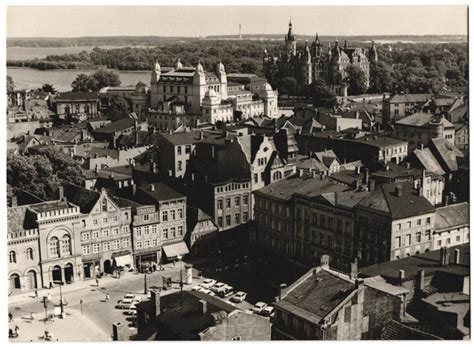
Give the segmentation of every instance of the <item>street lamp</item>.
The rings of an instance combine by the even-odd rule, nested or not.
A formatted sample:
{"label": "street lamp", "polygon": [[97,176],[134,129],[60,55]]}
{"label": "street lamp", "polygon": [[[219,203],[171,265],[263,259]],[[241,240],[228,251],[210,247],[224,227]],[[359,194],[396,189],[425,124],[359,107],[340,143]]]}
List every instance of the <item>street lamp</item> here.
{"label": "street lamp", "polygon": [[60,288],[60,306],[61,314],[61,318],[63,318],[64,309],[63,305],[62,292],[62,288],[63,282],[61,281],[54,281],[55,284],[59,284]]}
{"label": "street lamp", "polygon": [[144,294],[147,294],[147,275],[148,269],[146,266],[144,273],[145,277],[144,275]]}

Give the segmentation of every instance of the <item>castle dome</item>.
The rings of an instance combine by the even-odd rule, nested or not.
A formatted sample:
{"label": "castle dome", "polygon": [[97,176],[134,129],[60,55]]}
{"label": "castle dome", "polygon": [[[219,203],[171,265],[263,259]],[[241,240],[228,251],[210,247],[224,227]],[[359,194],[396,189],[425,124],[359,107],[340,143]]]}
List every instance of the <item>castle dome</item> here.
{"label": "castle dome", "polygon": [[204,73],[204,71],[203,67],[199,61],[196,67],[196,72],[199,73]]}
{"label": "castle dome", "polygon": [[180,59],[179,57],[175,65],[175,69],[178,70],[183,68],[183,66],[180,60]]}

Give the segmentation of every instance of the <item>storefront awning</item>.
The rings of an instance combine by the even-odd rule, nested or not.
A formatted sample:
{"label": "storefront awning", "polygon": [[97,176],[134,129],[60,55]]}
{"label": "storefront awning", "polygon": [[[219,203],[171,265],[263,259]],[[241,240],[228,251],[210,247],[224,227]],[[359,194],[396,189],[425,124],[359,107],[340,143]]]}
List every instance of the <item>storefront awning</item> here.
{"label": "storefront awning", "polygon": [[133,259],[131,255],[129,254],[123,254],[125,255],[115,256],[114,258],[116,265],[120,267],[120,266],[133,265]]}
{"label": "storefront awning", "polygon": [[185,242],[180,242],[175,244],[163,246],[163,250],[167,258],[172,258],[184,255],[189,253],[188,247],[187,246]]}

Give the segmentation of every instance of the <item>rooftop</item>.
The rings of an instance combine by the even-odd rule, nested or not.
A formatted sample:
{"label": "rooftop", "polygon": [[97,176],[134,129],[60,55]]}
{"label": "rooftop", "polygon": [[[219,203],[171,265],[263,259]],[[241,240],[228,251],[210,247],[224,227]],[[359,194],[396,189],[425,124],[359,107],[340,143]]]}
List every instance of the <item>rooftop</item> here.
{"label": "rooftop", "polygon": [[98,97],[97,93],[93,92],[63,92],[58,94],[55,98],[56,101],[96,101]]}
{"label": "rooftop", "polygon": [[449,252],[453,255],[454,249],[460,249],[460,264],[451,264],[443,267],[440,262],[440,250],[437,250],[415,255],[392,261],[373,265],[360,269],[361,277],[369,277],[382,276],[388,283],[397,284],[399,274],[399,270],[405,270],[405,281],[415,280],[418,270],[425,269],[425,276],[429,276],[439,272],[446,272],[465,276],[469,276],[470,272],[469,266],[470,264],[470,256],[469,243],[449,248]]}
{"label": "rooftop", "polygon": [[435,225],[435,229],[436,231],[450,228],[458,226],[469,225],[469,202],[462,202],[464,203],[455,204],[437,208],[436,210]]}
{"label": "rooftop", "polygon": [[40,213],[54,211],[65,209],[72,207],[72,205],[65,200],[58,200],[54,201],[48,201],[35,204],[29,206],[30,208],[36,212]]}
{"label": "rooftop", "polygon": [[424,332],[413,328],[399,322],[392,320],[383,327],[382,333],[380,339],[383,340],[443,340],[438,337]]}
{"label": "rooftop", "polygon": [[[358,207],[368,208],[388,215],[394,220],[428,213],[435,212],[435,209],[425,197],[419,195],[416,189],[415,190],[410,182],[395,182],[380,185],[367,197],[359,202]],[[395,189],[400,189],[401,193],[398,197]]]}
{"label": "rooftop", "polygon": [[137,186],[137,190],[141,191],[155,202],[176,199],[181,199],[185,197],[184,195],[178,192],[166,185],[162,183],[154,183],[150,184]]}
{"label": "rooftop", "polygon": [[418,149],[414,150],[413,154],[418,160],[421,164],[428,172],[436,174],[441,176],[445,174],[444,170],[442,168],[439,163],[434,156],[432,152],[429,148],[426,148],[422,149]]}
{"label": "rooftop", "polygon": [[440,121],[446,129],[454,125],[445,118],[441,116],[435,115],[428,113],[419,112],[408,116],[396,122],[396,124],[412,126],[417,127],[424,127],[429,126],[431,122],[436,122]]}
{"label": "rooftop", "polygon": [[393,103],[423,103],[429,100],[432,96],[432,94],[397,94],[395,95],[394,95],[388,99],[388,102]]}

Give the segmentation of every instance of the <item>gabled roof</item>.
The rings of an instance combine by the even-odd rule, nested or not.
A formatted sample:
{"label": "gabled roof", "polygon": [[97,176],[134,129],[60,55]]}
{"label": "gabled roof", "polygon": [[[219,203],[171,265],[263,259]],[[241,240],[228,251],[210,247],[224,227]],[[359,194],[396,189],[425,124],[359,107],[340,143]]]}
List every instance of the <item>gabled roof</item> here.
{"label": "gabled roof", "polygon": [[383,340],[442,340],[442,338],[436,336],[408,326],[395,320],[391,320],[383,327],[380,339]]}
{"label": "gabled roof", "polygon": [[193,230],[197,223],[205,221],[209,221],[214,224],[215,224],[212,218],[202,210],[200,208],[189,205],[187,205],[186,210],[186,216],[188,231],[190,232]]}
{"label": "gabled roof", "polygon": [[432,139],[428,145],[428,147],[432,150],[434,155],[440,157],[442,161],[440,164],[448,168],[451,172],[459,170],[458,169],[457,157],[463,158],[464,156],[460,150],[448,141],[445,139]]}
{"label": "gabled roof", "polygon": [[64,190],[64,195],[67,199],[67,200],[71,202],[80,208],[81,213],[89,213],[93,208],[96,204],[100,197],[100,193],[90,190],[81,187],[70,183],[63,184]]}
{"label": "gabled roof", "polygon": [[408,116],[396,122],[396,124],[403,125],[407,125],[417,127],[424,127],[429,126],[430,122],[435,122],[439,119],[445,128],[453,127],[453,124],[443,117],[442,117],[428,113],[419,112]]}
{"label": "gabled roof", "polygon": [[152,203],[156,204],[158,202],[175,199],[180,199],[185,197],[184,195],[176,191],[163,183],[152,183],[154,184],[143,185],[137,186],[137,192],[139,191],[146,196],[147,203]]}
{"label": "gabled roof", "polygon": [[469,202],[462,202],[464,203],[455,204],[437,208],[436,212],[435,223],[435,231],[452,228],[469,224]]}
{"label": "gabled roof", "polygon": [[33,229],[37,227],[36,223],[29,212],[28,206],[17,206],[15,207],[9,207],[7,210],[7,227],[8,232],[16,232]]}
{"label": "gabled roof", "polygon": [[[425,197],[419,196],[417,190],[414,189],[411,183],[407,182],[394,182],[380,185],[367,197],[358,203],[357,207],[367,208],[387,215],[394,219],[400,219],[427,213],[435,212],[435,209]],[[396,196],[396,189],[397,187],[401,189],[401,196]]]}
{"label": "gabled roof", "polygon": [[100,128],[95,129],[95,132],[102,133],[110,133],[119,132],[132,127],[135,125],[135,119],[130,118],[126,117],[128,118],[123,118],[108,124]]}
{"label": "gabled roof", "polygon": [[423,103],[425,102],[431,98],[432,94],[397,94],[388,99],[387,101],[391,103]]}
{"label": "gabled roof", "polygon": [[439,163],[433,155],[433,154],[429,148],[424,148],[423,150],[417,149],[413,152],[413,155],[418,159],[421,164],[427,171],[441,176],[445,174],[444,170],[442,168]]}

